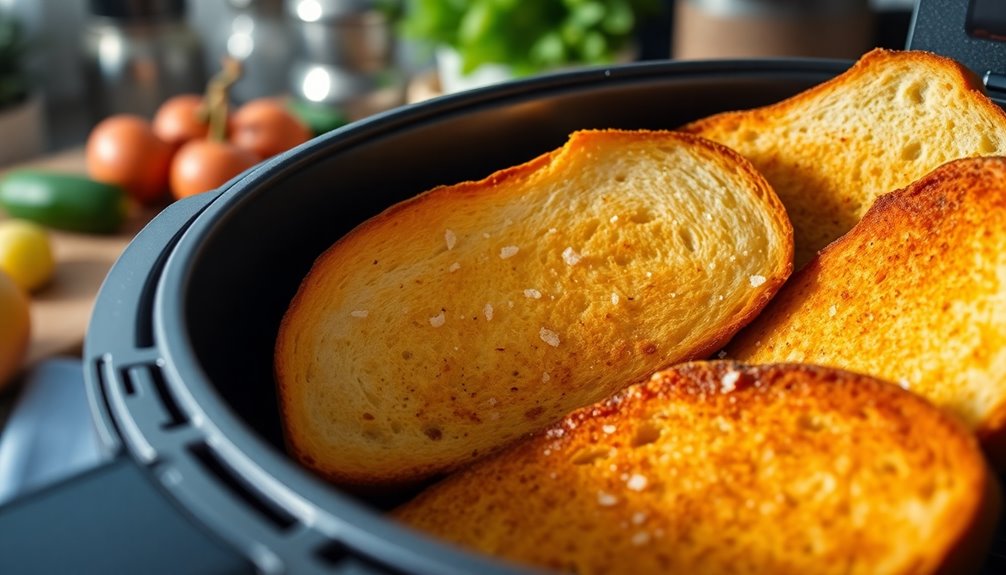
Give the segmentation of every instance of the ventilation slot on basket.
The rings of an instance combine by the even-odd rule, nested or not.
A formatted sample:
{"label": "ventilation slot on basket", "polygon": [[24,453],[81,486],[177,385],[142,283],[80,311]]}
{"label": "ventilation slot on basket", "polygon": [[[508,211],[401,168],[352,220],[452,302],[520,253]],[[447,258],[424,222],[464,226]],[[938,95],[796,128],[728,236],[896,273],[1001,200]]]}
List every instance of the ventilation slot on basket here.
{"label": "ventilation slot on basket", "polygon": [[219,457],[219,455],[206,444],[200,443],[190,447],[190,451],[209,473],[215,476],[230,492],[282,532],[287,531],[297,522],[291,514],[249,487],[243,479]]}
{"label": "ventilation slot on basket", "polygon": [[141,389],[154,393],[164,412],[165,419],[161,423],[161,429],[174,429],[188,424],[189,420],[187,416],[177,403],[170,391],[161,369],[154,365],[146,364],[132,366],[121,371],[123,390],[127,396],[142,395]]}
{"label": "ventilation slot on basket", "polygon": [[338,541],[332,541],[316,549],[316,554],[321,560],[330,565],[336,565],[340,563],[350,556],[350,553],[344,544]]}
{"label": "ventilation slot on basket", "polygon": [[133,381],[132,377],[128,370],[123,370],[121,377],[121,384],[123,391],[126,396],[132,396],[136,395],[136,386]]}
{"label": "ventilation slot on basket", "polygon": [[[122,436],[114,417],[111,414],[113,413],[108,396],[111,383],[107,381],[106,374],[106,369],[109,363],[108,359],[102,357],[95,360],[92,365],[92,374],[95,378],[96,386],[99,393],[100,401],[101,417],[95,417],[96,422],[104,422],[111,427],[116,445],[118,444],[118,438]],[[124,382],[123,386],[128,390],[129,388]]]}

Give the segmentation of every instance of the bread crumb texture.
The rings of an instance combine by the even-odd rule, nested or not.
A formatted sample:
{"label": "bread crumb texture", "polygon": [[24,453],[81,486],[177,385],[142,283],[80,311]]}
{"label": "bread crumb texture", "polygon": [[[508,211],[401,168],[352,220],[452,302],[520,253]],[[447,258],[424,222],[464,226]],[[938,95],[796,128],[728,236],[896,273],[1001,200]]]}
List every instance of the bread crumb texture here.
{"label": "bread crumb texture", "polygon": [[1006,158],[967,158],[942,166],[907,188],[882,196],[856,227],[825,250],[789,282],[762,314],[727,347],[728,357],[749,362],[800,361],[840,367],[874,375],[899,384],[952,411],[985,439],[1006,429],[1001,413],[1006,409]]}
{"label": "bread crumb texture", "polygon": [[358,227],[320,256],[284,318],[276,348],[276,369],[289,443],[301,460],[336,482],[391,485],[413,481],[467,462],[648,376],[654,369],[712,353],[761,309],[791,272],[792,229],[777,197],[745,159],[720,145],[683,133],[636,131],[585,131],[574,133],[564,147],[479,181],[437,188],[394,207]]}
{"label": "bread crumb texture", "polygon": [[1006,154],[1006,113],[986,96],[980,80],[958,62],[931,53],[876,49],[863,56],[851,69],[835,78],[779,103],[751,110],[718,114],[685,126],[685,130],[725,144],[746,156],[769,181],[788,210],[795,230],[795,265],[798,270],[819,250],[852,228],[880,195],[905,186],[951,159]]}
{"label": "bread crumb texture", "polygon": [[[883,381],[842,371],[803,365],[752,366],[716,361],[680,365],[593,406],[576,411],[560,423],[433,486],[393,513],[397,520],[452,542],[515,562],[572,573],[709,573],[922,574],[948,568],[948,557],[971,541],[980,541],[971,560],[980,564],[999,509],[995,485],[974,439],[963,426],[923,400]],[[733,381],[734,389],[724,390],[724,381]]]}

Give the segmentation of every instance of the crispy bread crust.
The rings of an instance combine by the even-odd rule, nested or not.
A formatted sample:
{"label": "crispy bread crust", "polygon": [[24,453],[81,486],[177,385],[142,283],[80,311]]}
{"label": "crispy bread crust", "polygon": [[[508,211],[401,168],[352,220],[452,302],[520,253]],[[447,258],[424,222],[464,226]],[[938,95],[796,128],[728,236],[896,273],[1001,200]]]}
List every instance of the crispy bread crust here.
{"label": "crispy bread crust", "polygon": [[393,513],[398,520],[448,541],[525,564],[581,573],[733,572],[738,573],[962,573],[980,566],[992,535],[999,508],[998,486],[971,434],[959,422],[921,398],[882,381],[854,373],[800,364],[752,366],[727,362],[696,362],[667,370],[596,405],[576,411],[560,423],[437,484]]}
{"label": "crispy bread crust", "polygon": [[864,55],[845,73],[780,102],[754,109],[721,113],[688,124],[680,129],[726,144],[747,157],[764,174],[786,206],[795,229],[795,269],[803,267],[817,251],[850,229],[881,194],[906,186],[947,161],[963,157],[1006,154],[1006,112],[989,99],[979,78],[955,60],[927,52],[875,49]]}
{"label": "crispy bread crust", "polygon": [[965,159],[948,163],[906,188],[881,197],[853,230],[826,248],[789,282],[760,316],[731,342],[726,350],[728,357],[750,362],[803,361],[856,370],[899,383],[957,414],[977,433],[993,463],[1002,470],[1006,461],[1006,320],[1000,303],[1006,292],[1006,157]]}
{"label": "crispy bread crust", "polygon": [[[381,489],[415,483],[462,465],[600,398],[664,365],[712,354],[764,307],[792,271],[792,230],[780,201],[746,159],[720,145],[686,133],[611,130],[577,132],[564,147],[478,181],[439,187],[388,209],[342,238],[317,260],[281,323],[274,363],[290,451],[303,463],[336,484]],[[709,179],[686,189],[657,189],[645,178],[690,178],[704,170]],[[520,253],[508,260],[498,253],[509,234],[525,234]],[[323,321],[334,314],[349,334],[328,336]],[[701,163],[682,168],[649,160],[652,154]],[[494,304],[488,316],[482,304],[451,307],[451,303],[476,297]],[[526,212],[500,229],[497,221],[515,205]],[[412,313],[406,308],[423,305],[423,298],[445,302],[441,308]],[[577,247],[583,261],[558,258],[564,246]],[[320,367],[342,354],[356,354],[339,368]],[[444,228],[454,230],[457,247],[444,247]],[[345,430],[356,426],[362,410],[361,433],[348,439]],[[669,210],[680,205],[704,211],[679,215]],[[684,192],[692,203],[677,205],[670,195]],[[671,174],[634,173],[661,165]],[[493,224],[492,239],[482,237],[483,221]],[[757,253],[739,253],[743,241],[757,246]],[[405,408],[387,405],[382,398],[411,403]],[[393,286],[382,284],[388,274],[399,274]],[[512,283],[508,296],[490,294]],[[714,284],[727,291],[706,294]],[[381,437],[368,445],[370,432]],[[363,391],[345,385],[355,380]],[[600,205],[600,213],[583,216]]]}

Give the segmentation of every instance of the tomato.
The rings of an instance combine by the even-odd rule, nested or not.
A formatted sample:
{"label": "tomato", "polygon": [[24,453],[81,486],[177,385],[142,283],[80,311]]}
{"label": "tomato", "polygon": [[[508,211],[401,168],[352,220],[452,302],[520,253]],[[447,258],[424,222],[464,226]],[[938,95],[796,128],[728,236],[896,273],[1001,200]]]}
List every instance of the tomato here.
{"label": "tomato", "polygon": [[117,115],[104,119],[91,131],[85,147],[87,170],[90,177],[100,182],[122,186],[131,197],[144,204],[154,204],[164,199],[167,190],[168,176],[173,147],[156,136],[149,122],[138,116],[128,115]]}
{"label": "tomato", "polygon": [[6,274],[0,271],[0,388],[4,387],[19,370],[29,343],[31,322],[29,310],[29,299],[23,290]]}
{"label": "tomato", "polygon": [[204,109],[204,96],[197,94],[183,94],[167,99],[157,110],[152,122],[153,132],[162,140],[177,147],[192,139],[206,138],[209,127],[207,115]]}
{"label": "tomato", "polygon": [[312,135],[308,128],[277,99],[261,98],[249,102],[240,107],[231,118],[229,140],[237,146],[250,151],[262,158],[267,158],[287,150],[308,140]]}
{"label": "tomato", "polygon": [[181,147],[175,156],[171,166],[170,181],[172,193],[178,199],[215,189],[240,173],[256,164],[260,159],[252,153],[222,141],[209,139],[205,140],[192,140]]}
{"label": "tomato", "polygon": [[0,221],[0,271],[5,272],[19,287],[27,292],[33,292],[47,284],[54,274],[55,266],[49,235],[44,228],[28,221],[14,220]]}

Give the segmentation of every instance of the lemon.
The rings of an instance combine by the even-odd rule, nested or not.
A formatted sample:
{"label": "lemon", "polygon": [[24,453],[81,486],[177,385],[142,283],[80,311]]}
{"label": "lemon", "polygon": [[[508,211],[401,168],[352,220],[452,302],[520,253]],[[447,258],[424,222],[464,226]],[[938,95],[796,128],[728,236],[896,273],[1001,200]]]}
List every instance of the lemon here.
{"label": "lemon", "polygon": [[35,291],[47,283],[53,275],[55,267],[49,235],[45,229],[29,221],[13,219],[0,222],[0,271],[6,272],[26,293]]}
{"label": "lemon", "polygon": [[27,294],[4,272],[0,271],[0,390],[8,383],[19,369],[27,348],[30,332],[29,300]]}

